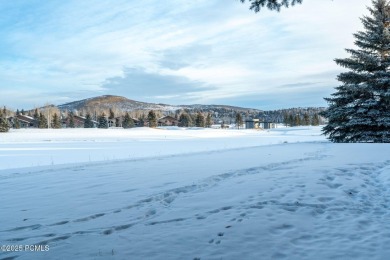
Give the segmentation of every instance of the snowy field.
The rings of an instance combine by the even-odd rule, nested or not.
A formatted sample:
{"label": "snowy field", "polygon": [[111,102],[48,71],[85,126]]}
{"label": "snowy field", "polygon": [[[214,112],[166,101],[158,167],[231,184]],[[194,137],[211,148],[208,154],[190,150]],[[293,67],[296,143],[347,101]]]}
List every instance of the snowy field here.
{"label": "snowy field", "polygon": [[[205,129],[113,129],[13,130],[0,136],[0,246],[0,259],[261,259],[390,259],[390,146],[386,144],[334,144],[327,141],[318,127],[277,128],[269,131]],[[17,246],[18,252],[7,252],[3,245]],[[33,252],[31,245],[39,245],[43,252]]]}

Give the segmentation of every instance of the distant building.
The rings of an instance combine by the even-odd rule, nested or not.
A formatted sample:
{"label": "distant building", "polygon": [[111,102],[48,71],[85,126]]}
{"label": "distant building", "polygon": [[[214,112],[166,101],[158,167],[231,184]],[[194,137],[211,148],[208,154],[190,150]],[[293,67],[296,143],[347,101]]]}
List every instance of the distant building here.
{"label": "distant building", "polygon": [[259,129],[260,127],[260,123],[259,121],[261,120],[257,119],[249,119],[245,121],[245,125],[246,129]]}
{"label": "distant building", "polygon": [[[110,128],[115,127],[123,127],[123,123],[124,117],[122,116],[117,116],[119,117],[111,118],[113,119],[107,118],[108,127]],[[133,121],[135,120],[134,118]]]}
{"label": "distant building", "polygon": [[158,120],[158,126],[178,126],[178,120],[170,116],[165,116],[159,119]]}
{"label": "distant building", "polygon": [[85,120],[86,118],[82,116],[74,115],[74,124],[76,128],[84,128]]}
{"label": "distant building", "polygon": [[134,122],[134,126],[138,127],[140,123],[140,120],[136,118],[132,118],[133,122]]}
{"label": "distant building", "polygon": [[25,115],[19,114],[18,116],[17,114],[15,118],[12,118],[12,123],[15,123],[15,120],[18,120],[21,128],[29,128],[36,127],[37,123],[37,120],[36,120],[32,117]]}
{"label": "distant building", "polygon": [[270,122],[262,122],[261,125],[262,123],[262,128],[265,129],[269,129],[276,128],[276,123]]}
{"label": "distant building", "polygon": [[116,118],[111,118],[113,119],[108,118],[107,120],[107,124],[109,128],[112,127],[116,127]]}
{"label": "distant building", "polygon": [[12,117],[6,117],[6,120],[10,126],[13,126],[14,125],[14,121],[15,121],[14,117],[10,116]]}
{"label": "distant building", "polygon": [[[74,127],[77,128],[84,128],[85,118],[86,120],[86,118],[82,116],[74,115],[73,117]],[[69,118],[66,118],[62,120],[62,127],[64,128],[69,127]],[[97,121],[93,120],[92,120],[94,127],[97,127],[98,123]]]}
{"label": "distant building", "polygon": [[272,122],[260,122],[260,119],[248,119],[250,120],[246,120],[245,123],[246,129],[269,129],[276,128],[276,123]]}

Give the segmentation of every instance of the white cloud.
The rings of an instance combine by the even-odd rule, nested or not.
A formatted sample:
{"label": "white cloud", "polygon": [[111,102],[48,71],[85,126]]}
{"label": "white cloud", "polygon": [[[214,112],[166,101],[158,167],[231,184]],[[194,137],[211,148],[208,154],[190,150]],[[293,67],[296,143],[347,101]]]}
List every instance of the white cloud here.
{"label": "white cloud", "polygon": [[[59,3],[40,3],[26,8],[22,2],[0,4],[0,11],[11,13],[0,23],[4,24],[0,30],[4,36],[1,40],[0,90],[20,90],[31,89],[58,102],[64,99],[65,93],[76,93],[67,97],[85,97],[85,90],[95,94],[107,92],[107,79],[123,76],[123,68],[140,68],[154,77],[175,76],[185,78],[195,84],[208,87],[201,91],[193,91],[193,85],[181,93],[191,102],[222,102],[224,98],[229,98],[230,105],[248,95],[283,95],[286,91],[285,85],[303,82],[321,82],[310,87],[327,94],[337,83],[334,78],[341,69],[334,64],[333,58],[346,56],[344,48],[353,46],[353,33],[362,28],[359,17],[367,13],[365,7],[372,1],[366,0],[308,1],[277,13],[265,10],[256,14],[248,10],[248,6],[232,0],[222,2],[215,0],[181,1],[175,0],[159,1],[155,0],[135,1],[82,1],[73,0]],[[161,97],[168,103],[178,103],[177,97],[170,90],[169,94],[145,92],[143,96],[153,98],[157,103]],[[320,105],[324,105],[322,96],[315,97],[306,87],[300,88],[301,106],[305,106],[305,91]],[[0,97],[0,103],[18,103],[15,92],[12,99]],[[131,90],[123,95],[133,98]],[[11,23],[12,18],[21,22]],[[27,18],[18,20],[18,15]],[[28,104],[28,96],[23,100]]]}

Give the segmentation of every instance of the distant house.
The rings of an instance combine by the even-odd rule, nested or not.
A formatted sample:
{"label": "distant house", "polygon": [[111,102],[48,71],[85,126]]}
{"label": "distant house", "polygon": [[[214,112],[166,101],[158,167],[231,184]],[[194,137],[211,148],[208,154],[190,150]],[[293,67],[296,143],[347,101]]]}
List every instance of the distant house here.
{"label": "distant house", "polygon": [[68,126],[68,119],[66,118],[62,118],[61,121],[61,128],[67,128]]}
{"label": "distant house", "polygon": [[140,119],[132,118],[133,122],[134,122],[134,126],[139,126],[140,121],[138,120]]}
{"label": "distant house", "polygon": [[[93,126],[95,128],[99,127],[98,126],[98,122],[96,120],[92,120]],[[84,127],[84,126],[83,125],[83,127]]]}
{"label": "distant house", "polygon": [[[75,115],[73,117],[74,127],[77,128],[84,128],[85,119],[86,118],[81,116]],[[69,122],[67,122],[67,125],[69,125]]]}
{"label": "distant house", "polygon": [[246,129],[259,129],[260,127],[260,123],[259,121],[261,120],[257,119],[249,119],[245,121],[245,125]]}
{"label": "distant house", "polygon": [[262,128],[265,129],[269,129],[276,128],[276,123],[270,122],[262,122],[261,125],[262,123]]}
{"label": "distant house", "polygon": [[170,116],[165,116],[159,119],[158,120],[158,126],[178,126],[178,120]]}
{"label": "distant house", "polygon": [[10,116],[12,117],[6,117],[6,120],[10,126],[13,126],[14,124],[14,117]]}
{"label": "distant house", "polygon": [[116,127],[116,119],[114,118],[110,119],[109,117],[107,120],[108,127]]}
{"label": "distant house", "polygon": [[260,122],[260,119],[250,119],[245,121],[246,129],[269,129],[276,128],[276,123],[272,122]]}
{"label": "distant house", "polygon": [[[120,117],[116,117],[113,119],[107,119],[108,123],[108,127],[123,127],[124,116],[118,116]],[[148,122],[145,118],[144,122],[144,125],[141,125],[141,123],[139,119],[133,118],[132,119],[134,123],[134,126],[137,127],[148,126]]]}
{"label": "distant house", "polygon": [[32,117],[25,115],[19,114],[18,116],[17,114],[15,118],[13,118],[12,123],[15,123],[15,120],[18,120],[21,128],[29,128],[36,127],[37,123],[37,120],[36,120]]}
{"label": "distant house", "polygon": [[120,117],[116,117],[112,119],[108,118],[107,120],[108,124],[108,127],[122,127],[123,117],[119,116]]}

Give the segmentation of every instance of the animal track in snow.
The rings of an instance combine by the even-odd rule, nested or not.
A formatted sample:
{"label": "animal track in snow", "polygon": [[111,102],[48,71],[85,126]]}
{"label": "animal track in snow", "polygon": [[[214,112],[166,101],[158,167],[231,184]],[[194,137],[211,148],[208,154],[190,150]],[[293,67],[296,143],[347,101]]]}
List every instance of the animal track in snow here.
{"label": "animal track in snow", "polygon": [[102,217],[106,214],[104,213],[97,213],[99,214],[95,214],[88,217],[77,219],[73,221],[75,222],[83,222],[87,221],[101,217]]}

